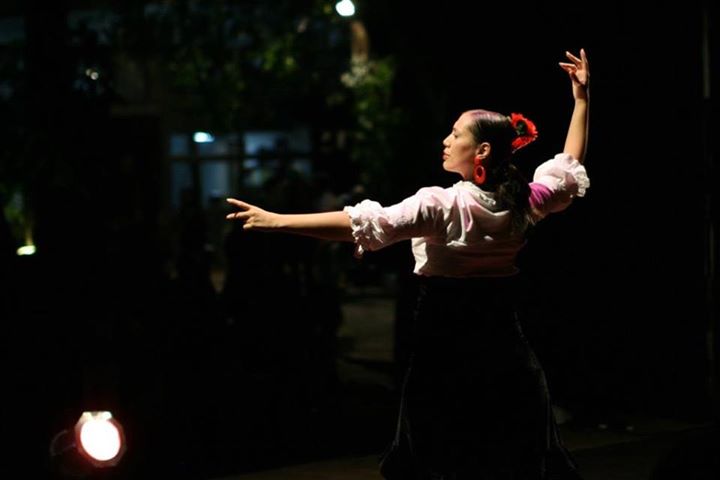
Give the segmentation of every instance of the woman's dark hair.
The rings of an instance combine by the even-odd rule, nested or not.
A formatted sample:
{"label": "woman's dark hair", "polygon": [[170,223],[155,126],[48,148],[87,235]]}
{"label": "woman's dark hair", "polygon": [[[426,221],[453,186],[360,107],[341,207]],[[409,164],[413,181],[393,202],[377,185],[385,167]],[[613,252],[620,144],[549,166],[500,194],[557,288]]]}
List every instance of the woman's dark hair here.
{"label": "woman's dark hair", "polygon": [[485,110],[478,109],[466,112],[473,118],[473,122],[469,125],[469,129],[477,143],[487,142],[491,145],[490,156],[482,163],[487,172],[487,179],[482,187],[495,192],[499,207],[510,211],[513,232],[523,232],[528,225],[530,217],[530,206],[529,201],[530,189],[527,181],[518,169],[511,163],[512,153],[512,142],[518,136],[508,117],[499,113]]}

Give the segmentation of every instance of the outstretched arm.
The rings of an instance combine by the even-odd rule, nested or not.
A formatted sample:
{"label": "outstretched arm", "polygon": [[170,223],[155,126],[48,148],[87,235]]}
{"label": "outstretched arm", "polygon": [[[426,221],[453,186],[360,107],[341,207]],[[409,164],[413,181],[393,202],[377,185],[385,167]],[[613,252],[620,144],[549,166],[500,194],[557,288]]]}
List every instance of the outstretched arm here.
{"label": "outstretched arm", "polygon": [[256,206],[229,197],[226,201],[240,210],[229,214],[225,217],[230,220],[238,220],[243,222],[243,230],[271,231],[302,235],[328,240],[354,242],[349,215],[342,211],[302,214],[280,214],[266,211]]}
{"label": "outstretched arm", "polygon": [[588,60],[584,49],[580,49],[580,58],[566,51],[566,56],[570,61],[569,63],[563,62],[559,63],[560,67],[568,73],[572,83],[572,90],[575,103],[569,126],[564,149],[564,153],[570,154],[581,163],[583,163],[587,147],[589,119],[589,91],[590,73]]}

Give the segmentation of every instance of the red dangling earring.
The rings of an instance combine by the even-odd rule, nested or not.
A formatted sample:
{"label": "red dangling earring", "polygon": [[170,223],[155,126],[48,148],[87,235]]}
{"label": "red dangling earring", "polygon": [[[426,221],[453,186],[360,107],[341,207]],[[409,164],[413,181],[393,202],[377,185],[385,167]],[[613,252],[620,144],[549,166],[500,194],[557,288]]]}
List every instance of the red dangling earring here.
{"label": "red dangling earring", "polygon": [[480,185],[484,183],[486,179],[486,173],[484,168],[481,163],[483,158],[478,155],[474,159],[475,166],[473,171],[474,175],[474,180],[476,184]]}
{"label": "red dangling earring", "polygon": [[486,179],[486,173],[484,167],[481,165],[477,165],[474,169],[474,180],[476,184],[480,185],[484,183]]}

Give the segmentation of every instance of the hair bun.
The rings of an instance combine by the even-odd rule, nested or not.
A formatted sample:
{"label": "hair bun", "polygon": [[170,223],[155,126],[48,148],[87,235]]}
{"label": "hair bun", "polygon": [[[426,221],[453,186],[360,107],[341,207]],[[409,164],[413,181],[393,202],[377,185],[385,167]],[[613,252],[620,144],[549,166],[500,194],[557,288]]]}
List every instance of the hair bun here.
{"label": "hair bun", "polygon": [[516,133],[517,137],[512,142],[512,151],[514,152],[521,148],[522,148],[536,140],[538,136],[538,132],[534,123],[519,113],[512,113],[509,118],[510,121]]}

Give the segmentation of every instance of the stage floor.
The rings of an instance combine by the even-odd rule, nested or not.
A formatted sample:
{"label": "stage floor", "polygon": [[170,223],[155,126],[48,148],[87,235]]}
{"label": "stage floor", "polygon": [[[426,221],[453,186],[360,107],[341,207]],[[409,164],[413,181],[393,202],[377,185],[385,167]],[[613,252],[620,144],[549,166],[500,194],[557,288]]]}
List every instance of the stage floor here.
{"label": "stage floor", "polygon": [[[667,419],[641,414],[623,419],[633,427],[626,429],[594,424],[579,426],[566,411],[557,408],[556,413],[560,426],[562,439],[577,461],[584,480],[633,480],[648,479],[661,460],[666,458],[680,445],[704,438],[709,429],[707,424],[690,423],[675,419]],[[354,414],[372,424],[372,418],[378,414],[377,405],[371,407],[368,403],[372,396],[392,388],[393,380],[391,375],[393,322],[395,310],[394,299],[380,294],[361,294],[343,303],[344,321],[338,333],[340,356],[338,360],[338,374],[344,384],[358,391],[358,403],[353,408]],[[336,458],[275,467],[259,471],[215,477],[215,480],[382,480],[378,470],[378,456],[384,445],[378,445],[378,454],[340,455]],[[394,413],[384,412],[390,420]],[[367,397],[361,392],[374,391]],[[360,420],[355,428],[364,423]]]}
{"label": "stage floor", "polygon": [[[579,441],[580,448],[571,448],[584,480],[634,480],[649,479],[659,462],[672,452],[678,445],[685,444],[707,431],[704,427],[692,427],[682,428],[678,425],[673,425],[674,430],[653,433],[637,431],[631,434],[600,432],[584,435],[580,432],[566,436],[568,443]],[[219,480],[383,480],[378,472],[376,455],[347,457],[325,461],[315,462],[232,476],[223,477]]]}

